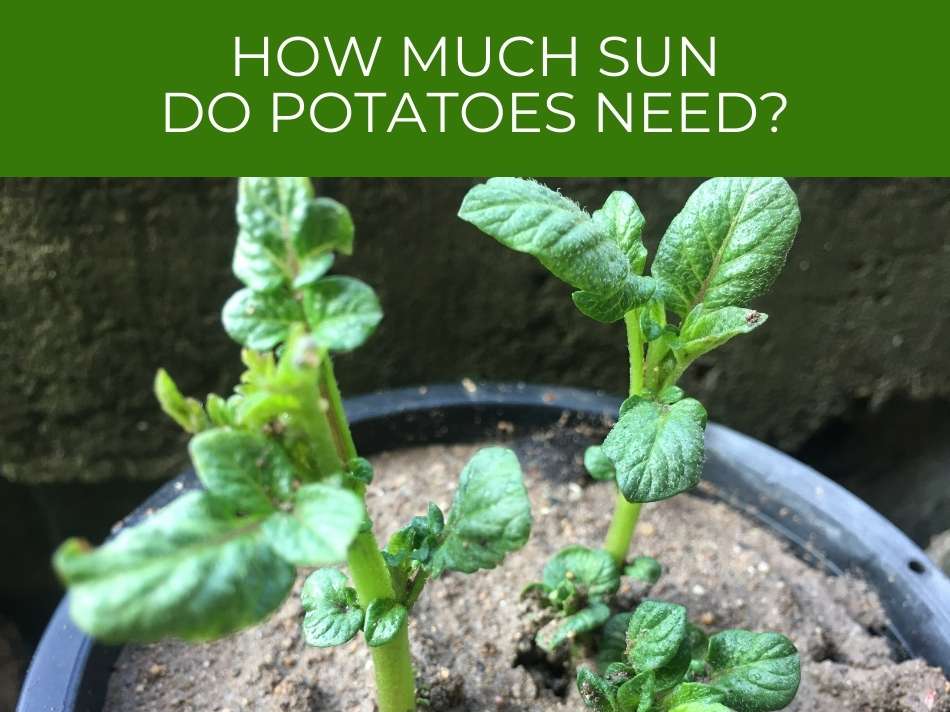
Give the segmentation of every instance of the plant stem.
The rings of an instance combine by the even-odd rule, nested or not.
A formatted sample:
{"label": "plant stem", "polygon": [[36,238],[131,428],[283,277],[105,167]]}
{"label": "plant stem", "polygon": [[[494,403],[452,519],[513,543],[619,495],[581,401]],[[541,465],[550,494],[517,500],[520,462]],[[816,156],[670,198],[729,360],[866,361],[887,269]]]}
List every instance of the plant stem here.
{"label": "plant stem", "polygon": [[626,327],[629,358],[629,395],[637,395],[642,391],[644,374],[643,369],[643,349],[642,336],[639,324],[639,310],[635,309],[625,314],[624,319]]}
{"label": "plant stem", "polygon": [[[618,566],[622,566],[630,546],[640,513],[642,504],[629,502],[618,489],[616,496],[615,507],[611,523],[604,541],[603,547],[612,557]],[[630,396],[642,394],[644,386],[644,365],[643,340],[639,322],[639,310],[632,310],[624,316],[627,334],[630,379],[629,392]]]}
{"label": "plant stem", "polygon": [[[415,708],[415,677],[412,665],[407,622],[391,641],[381,646],[371,648],[377,691],[378,712],[413,712]],[[350,546],[348,553],[348,564],[360,604],[364,607],[377,598],[396,598],[392,577],[370,527],[359,534]],[[329,356],[324,354],[321,360],[321,396],[329,403],[324,419],[329,430],[327,434],[335,447],[337,469],[342,470],[348,460],[356,456],[356,450],[345,414]],[[364,489],[361,485],[358,491],[362,495]]]}
{"label": "plant stem", "polygon": [[[415,708],[415,676],[412,666],[408,633],[408,624],[404,624],[394,638],[384,645],[371,648],[377,692],[378,712],[412,712]],[[394,598],[395,594],[389,572],[380,552],[377,541],[371,530],[359,534],[348,551],[348,564],[360,603],[364,606],[377,598]]]}
{"label": "plant stem", "polygon": [[616,496],[614,514],[607,534],[604,541],[603,547],[611,556],[618,566],[622,566],[626,558],[642,506],[640,503],[629,502],[618,489]]}
{"label": "plant stem", "polygon": [[407,593],[405,599],[405,607],[410,611],[421,593],[428,579],[428,575],[424,570],[420,570],[416,575],[412,582],[412,584]]}

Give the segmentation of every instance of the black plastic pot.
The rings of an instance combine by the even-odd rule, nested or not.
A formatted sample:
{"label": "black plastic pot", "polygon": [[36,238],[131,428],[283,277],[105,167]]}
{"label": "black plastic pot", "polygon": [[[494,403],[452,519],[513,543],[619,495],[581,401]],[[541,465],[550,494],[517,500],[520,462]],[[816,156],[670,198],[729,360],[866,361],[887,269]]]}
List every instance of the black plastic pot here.
{"label": "black plastic pot", "polygon": [[[920,657],[950,673],[950,582],[904,534],[856,497],[815,471],[776,450],[722,426],[712,424],[708,429],[705,477],[716,485],[724,499],[791,543],[809,561],[832,572],[857,571],[877,590],[891,620],[893,637],[909,656]],[[599,421],[616,415],[618,399],[584,390],[518,385],[483,385],[474,390],[452,385],[385,392],[351,399],[346,405],[360,453],[366,455],[419,443],[471,441],[495,434],[498,421],[509,421],[520,429],[549,426],[566,414],[581,420]],[[65,599],[55,612],[29,668],[17,712],[99,712],[103,705],[107,682],[119,649],[99,645],[76,629],[69,618]],[[161,506],[198,483],[190,471],[166,484],[128,518],[132,523],[148,509]]]}

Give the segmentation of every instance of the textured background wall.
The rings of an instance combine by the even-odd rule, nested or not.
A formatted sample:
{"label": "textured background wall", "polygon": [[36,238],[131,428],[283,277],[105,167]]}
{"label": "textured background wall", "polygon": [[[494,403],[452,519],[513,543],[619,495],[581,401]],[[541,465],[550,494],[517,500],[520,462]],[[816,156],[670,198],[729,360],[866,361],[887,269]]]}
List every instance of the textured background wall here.
{"label": "textured background wall", "polygon": [[[237,286],[228,269],[235,231],[233,180],[46,180],[0,182],[0,523],[2,540],[17,543],[0,589],[0,609],[22,621],[54,600],[57,591],[44,564],[47,550],[69,532],[96,536],[186,459],[181,435],[160,414],[149,391],[154,370],[165,365],[188,393],[228,389],[238,374],[238,349],[219,328],[219,307]],[[756,305],[772,316],[766,328],[733,342],[691,373],[686,387],[703,398],[713,418],[791,451],[839,479],[883,510],[921,542],[950,525],[950,492],[946,478],[950,430],[950,181],[796,180],[804,221],[788,267],[773,292]],[[348,204],[358,225],[356,255],[338,263],[341,270],[371,282],[379,291],[387,317],[369,345],[338,362],[342,385],[348,393],[461,378],[540,381],[623,391],[627,363],[621,325],[598,325],[573,310],[567,289],[528,257],[507,251],[453,216],[470,180],[322,180],[318,189]],[[615,186],[634,193],[648,219],[647,240],[651,250],[698,180],[555,180],[548,181],[587,206],[597,206]]]}

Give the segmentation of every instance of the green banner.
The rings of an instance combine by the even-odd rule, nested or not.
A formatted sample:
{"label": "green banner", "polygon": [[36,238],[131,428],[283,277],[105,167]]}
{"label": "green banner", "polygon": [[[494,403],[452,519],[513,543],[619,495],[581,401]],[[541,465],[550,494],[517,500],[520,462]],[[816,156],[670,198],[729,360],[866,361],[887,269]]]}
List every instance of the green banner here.
{"label": "green banner", "polygon": [[950,175],[950,144],[945,135],[948,114],[946,34],[950,19],[947,3],[908,2],[882,10],[873,4],[817,2],[558,2],[386,3],[368,2],[202,3],[167,0],[161,3],[20,4],[5,8],[0,49],[5,101],[0,116],[0,175],[209,175],[266,174],[364,176],[445,176],[494,174],[662,176],[741,173],[821,176]]}

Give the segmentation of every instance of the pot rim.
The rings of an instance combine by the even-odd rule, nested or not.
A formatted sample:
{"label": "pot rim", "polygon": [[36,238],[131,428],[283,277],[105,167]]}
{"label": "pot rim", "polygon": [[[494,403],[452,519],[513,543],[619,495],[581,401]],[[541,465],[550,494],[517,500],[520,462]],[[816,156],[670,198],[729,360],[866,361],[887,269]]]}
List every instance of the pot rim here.
{"label": "pot rim", "polygon": [[[722,499],[792,543],[805,559],[836,574],[856,570],[875,588],[891,621],[894,638],[910,655],[921,657],[950,675],[950,581],[904,533],[855,495],[787,454],[722,425],[710,423],[706,433],[706,461],[702,478],[715,484]],[[466,382],[385,390],[346,399],[345,406],[357,442],[373,440],[361,453],[367,455],[398,447],[460,440],[451,419],[473,420],[483,436],[488,423],[509,419],[535,426],[554,423],[566,412],[590,420],[614,421],[621,399],[600,391],[520,383],[474,383]],[[65,596],[57,607],[30,663],[16,712],[90,712],[101,709],[102,696],[89,688],[106,685],[119,648],[99,645],[76,628],[68,615],[68,600]],[[161,506],[183,490],[188,472],[165,484],[124,521],[133,523],[149,507]]]}

